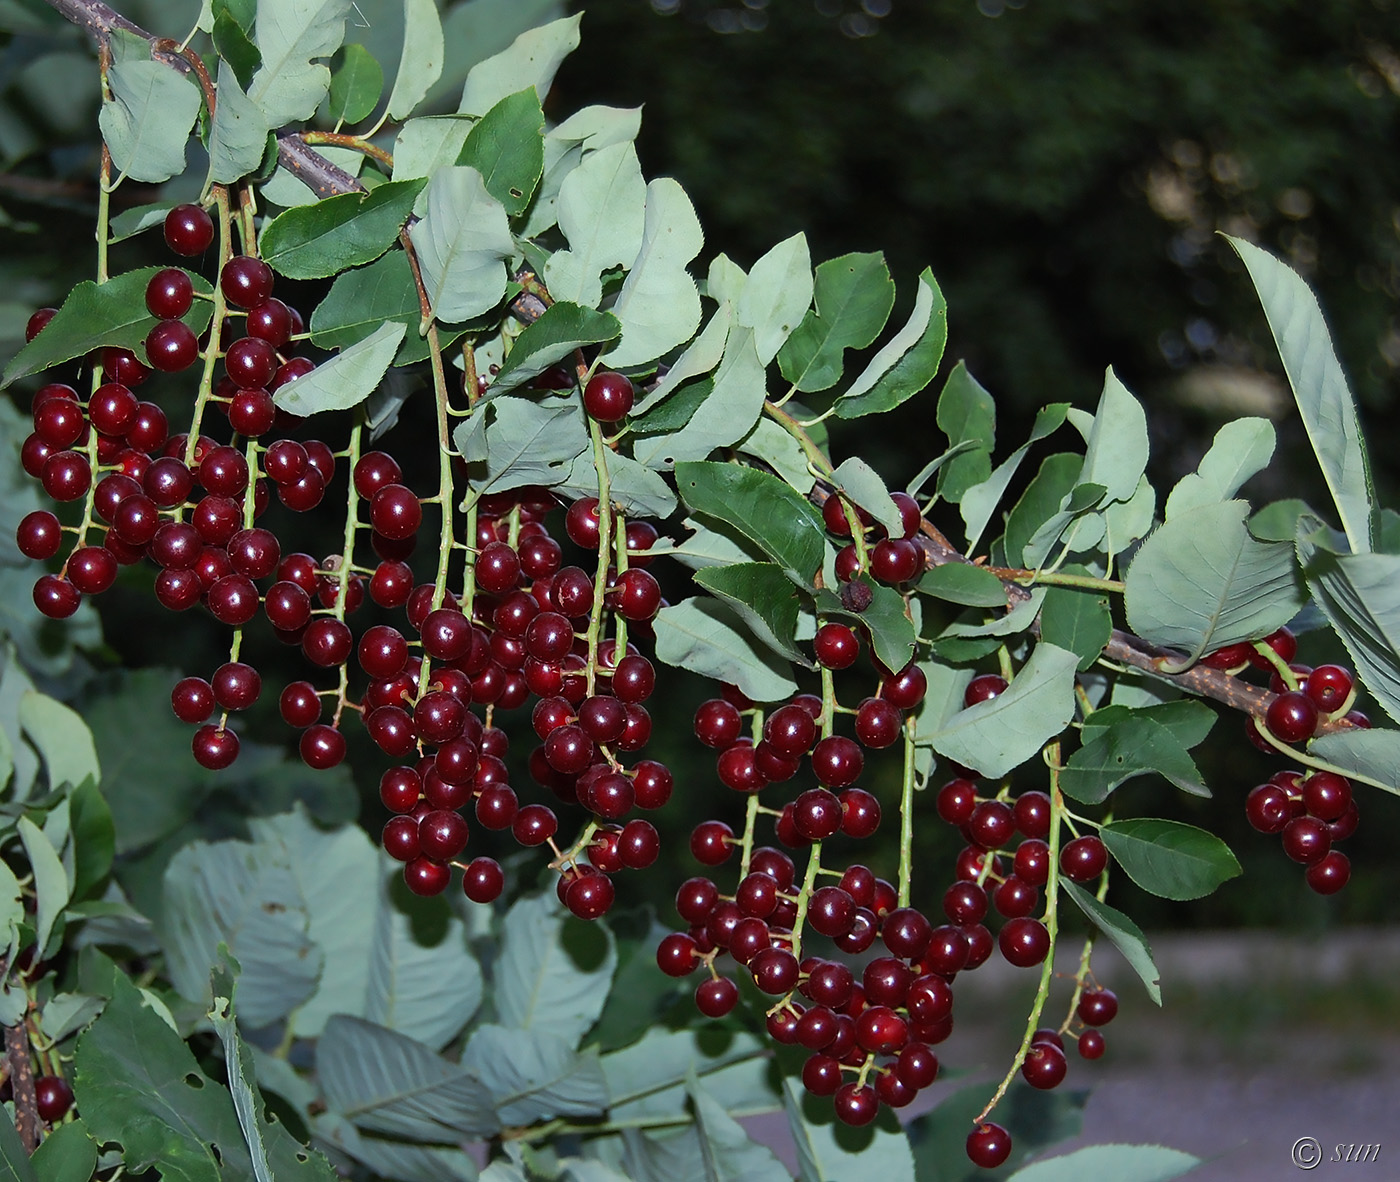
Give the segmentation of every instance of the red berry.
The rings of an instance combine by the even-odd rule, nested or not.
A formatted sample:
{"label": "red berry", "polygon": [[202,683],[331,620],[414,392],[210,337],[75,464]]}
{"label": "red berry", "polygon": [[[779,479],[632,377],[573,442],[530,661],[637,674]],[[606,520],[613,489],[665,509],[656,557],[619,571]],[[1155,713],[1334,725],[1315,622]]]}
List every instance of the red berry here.
{"label": "red berry", "polygon": [[629,413],[634,402],[635,392],[632,382],[623,374],[607,371],[596,372],[589,380],[583,394],[585,409],[591,418],[603,423],[613,423],[619,421]]}
{"label": "red berry", "polygon": [[991,1170],[1003,1164],[1009,1156],[1012,1148],[1012,1140],[1008,1132],[998,1124],[989,1122],[978,1125],[967,1135],[966,1148],[969,1159],[979,1168]]}

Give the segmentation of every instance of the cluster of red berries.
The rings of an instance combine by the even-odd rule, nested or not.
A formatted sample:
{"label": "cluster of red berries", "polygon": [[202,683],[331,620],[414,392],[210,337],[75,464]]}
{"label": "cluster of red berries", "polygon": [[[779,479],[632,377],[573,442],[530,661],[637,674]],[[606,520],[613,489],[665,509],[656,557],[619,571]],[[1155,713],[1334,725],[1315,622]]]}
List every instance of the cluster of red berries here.
{"label": "cluster of red berries", "polygon": [[[1349,858],[1332,846],[1354,834],[1360,817],[1348,779],[1333,772],[1284,770],[1252,789],[1246,799],[1246,817],[1258,832],[1280,835],[1285,855],[1306,868],[1305,881],[1312,890],[1323,895],[1335,894],[1347,885],[1351,870]],[[1322,723],[1340,720],[1353,727],[1370,728],[1366,715],[1352,708],[1356,695],[1353,671],[1333,663],[1312,667],[1296,662],[1297,640],[1287,628],[1278,629],[1264,640],[1288,670],[1288,678],[1255,645],[1244,643],[1223,648],[1203,658],[1203,664],[1238,673],[1251,667],[1271,671],[1269,688],[1276,696],[1265,711],[1263,726],[1280,742],[1294,746],[1311,738]],[[1256,720],[1250,719],[1247,735],[1262,750],[1273,753],[1276,748],[1260,735]]]}
{"label": "cluster of red berries", "polygon": [[[829,532],[839,538],[853,538],[852,517],[862,531],[862,543],[868,536],[874,540],[865,549],[865,569],[878,581],[892,585],[910,582],[924,570],[927,556],[914,539],[921,528],[922,512],[915,498],[904,492],[895,492],[890,495],[899,511],[902,527],[899,537],[888,535],[883,526],[875,525],[867,512],[841,497],[828,497],[822,504],[823,521]],[[853,579],[862,569],[860,549],[853,540],[838,550],[835,562],[836,576],[845,583]]]}

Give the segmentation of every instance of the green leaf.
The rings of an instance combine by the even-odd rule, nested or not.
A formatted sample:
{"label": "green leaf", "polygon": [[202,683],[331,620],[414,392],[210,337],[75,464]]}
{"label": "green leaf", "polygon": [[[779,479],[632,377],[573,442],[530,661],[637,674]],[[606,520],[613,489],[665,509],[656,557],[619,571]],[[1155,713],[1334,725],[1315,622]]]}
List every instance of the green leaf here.
{"label": "green leaf", "polygon": [[1315,295],[1294,271],[1257,246],[1227,235],[1227,240],[1244,261],[1264,309],[1305,426],[1324,477],[1331,492],[1352,550],[1358,553],[1373,549],[1376,504],[1369,460],[1355,402],[1338,359]]}
{"label": "green leaf", "polygon": [[525,210],[543,173],[544,161],[542,134],[544,117],[539,98],[532,86],[501,100],[476,123],[467,137],[456,164],[475,167],[482,176],[487,191],[500,202],[510,216],[516,216]]}
{"label": "green leaf", "polygon": [[351,6],[350,0],[258,0],[254,37],[262,57],[262,66],[252,79],[248,96],[261,107],[271,128],[278,129],[289,123],[310,119],[330,87],[330,70],[313,59],[330,57],[342,46],[345,20]]}
{"label": "green leaf", "polygon": [[947,379],[938,400],[936,422],[949,440],[950,448],[969,444],[969,449],[954,457],[939,469],[937,489],[940,495],[953,503],[960,502],[969,489],[988,480],[991,472],[990,455],[995,441],[996,411],[994,399],[967,370],[963,362],[959,361]]}
{"label": "green leaf", "polygon": [[[673,1030],[658,1024],[645,1031],[637,1041],[600,1059],[611,1099],[610,1114],[614,1120],[684,1114],[687,1096],[686,1085],[692,1074],[704,1078],[723,1100],[727,1112],[771,1106],[776,1097],[768,1080],[767,1052],[760,1039],[739,1030]],[[738,1081],[746,1066],[759,1068],[759,1074],[744,1076],[752,1086],[747,1089]],[[654,944],[648,958],[655,964]],[[743,1094],[756,1088],[756,1094]]]}
{"label": "green leaf", "polygon": [[1109,368],[1106,374],[1104,387],[1087,436],[1083,467],[1075,483],[1102,485],[1106,503],[1126,501],[1134,495],[1145,470],[1149,449],[1145,414],[1141,405]]}
{"label": "green leaf", "polygon": [[598,1116],[608,1108],[606,1081],[596,1052],[575,1053],[569,1039],[546,1029],[512,1029],[490,1023],[476,1028],[462,1055],[462,1066],[475,1073],[491,1092],[501,1123],[511,1126],[526,1125],[560,1116]]}
{"label": "green leaf", "polygon": [[1065,1155],[1036,1161],[1015,1172],[1007,1182],[1081,1182],[1086,1178],[1110,1178],[1117,1182],[1168,1182],[1189,1172],[1201,1164],[1202,1159],[1178,1150],[1157,1145],[1101,1144],[1088,1146]]}
{"label": "green leaf", "polygon": [[687,669],[702,676],[735,685],[751,699],[758,702],[778,701],[796,692],[797,687],[788,664],[758,644],[729,607],[711,598],[696,597],[661,609],[654,621],[656,658],[666,664]]}
{"label": "green leaf", "polygon": [[557,1035],[574,1047],[602,1012],[617,960],[614,941],[605,927],[569,917],[552,893],[521,898],[509,909],[503,923],[501,952],[495,967],[493,994],[498,1022],[505,1026]]}
{"label": "green leaf", "polygon": [[216,109],[210,125],[208,146],[209,158],[208,183],[230,184],[258,170],[266,153],[269,128],[261,111],[244,93],[230,64],[221,58],[218,68]]}
{"label": "green leaf", "polygon": [[1251,537],[1245,524],[1248,504],[1238,500],[1198,506],[1165,523],[1142,544],[1126,573],[1125,604],[1129,628],[1149,643],[1184,650],[1191,662],[1207,651],[1267,634],[1291,619],[1303,606],[1292,548],[1282,543],[1262,543]]}
{"label": "green leaf", "polygon": [[968,539],[967,551],[971,553],[979,540],[996,506],[1000,501],[1031,445],[1049,435],[1065,421],[1069,405],[1065,403],[1056,403],[1038,410],[1028,441],[1020,447],[984,481],[967,489],[959,502],[959,509],[965,525]]}
{"label": "green leaf", "polygon": [[252,22],[244,25],[230,9],[230,5],[216,4],[211,34],[215,49],[221,60],[221,65],[226,62],[231,68],[240,88],[245,88],[250,84],[253,75],[261,64],[261,55],[247,34]]}
{"label": "green leaf", "polygon": [[516,389],[584,346],[609,341],[618,336],[622,326],[612,312],[600,312],[566,301],[558,301],[550,306],[538,320],[526,327],[516,339],[498,373],[492,378],[488,396]]}
{"label": "green leaf", "polygon": [[1044,744],[1066,728],[1075,711],[1074,680],[1077,664],[1076,654],[1047,643],[1039,643],[1002,695],[957,712],[926,739],[939,753],[990,778],[997,778],[1036,755]]}
{"label": "green leaf", "polygon": [[919,591],[945,601],[969,606],[998,608],[1006,605],[1006,590],[999,578],[986,569],[969,563],[949,562],[932,568],[924,573],[916,586]]}
{"label": "green leaf", "polygon": [[812,300],[814,284],[809,248],[805,235],[799,232],[774,246],[754,263],[737,303],[736,312],[739,325],[753,330],[757,355],[764,366],[771,362],[794,329],[801,321]]}
{"label": "green leaf", "polygon": [[[147,267],[115,276],[102,285],[86,280],[76,283],[45,330],[12,357],[5,369],[1,386],[83,356],[99,346],[122,346],[145,358],[144,340],[157,321],[145,308],[145,289],[160,267]],[[207,326],[211,315],[211,302],[197,298],[183,319],[197,335]],[[196,290],[208,294],[210,286],[196,274],[192,277]]]}
{"label": "green leaf", "polygon": [[1084,672],[1091,668],[1111,637],[1113,625],[1110,603],[1107,593],[1075,588],[1053,586],[1048,588],[1041,610],[1042,639],[1079,654],[1079,671]]}
{"label": "green leaf", "polygon": [[82,899],[105,879],[111,868],[114,853],[115,833],[111,810],[101,792],[93,781],[84,780],[74,789],[69,797],[74,849],[74,879],[72,893],[73,899]]}
{"label": "green leaf", "polygon": [[[50,1131],[35,1152],[29,1164],[44,1182],[90,1182],[97,1165],[97,1148],[81,1119],[55,1127]],[[20,1173],[19,1178],[34,1177]]]}
{"label": "green leaf", "polygon": [[[661,475],[620,452],[610,454],[607,459],[610,483],[610,499],[628,515],[666,518],[675,510],[677,504],[675,495]],[[568,477],[562,482],[551,486],[555,494],[571,499],[597,495],[598,481],[594,457],[590,449],[580,454],[574,461]]]}
{"label": "green leaf", "polygon": [[607,363],[620,369],[653,361],[690,338],[701,321],[701,306],[696,284],[685,268],[704,245],[704,234],[688,196],[677,182],[669,178],[651,180],[646,189],[644,225],[641,246],[610,309],[621,321],[622,339],[605,356]]}
{"label": "green leaf", "polygon": [[1150,948],[1141,930],[1123,913],[1097,899],[1088,891],[1061,877],[1058,884],[1084,913],[1119,950],[1143,982],[1149,996],[1157,1005],[1161,1006],[1160,974],[1152,959]]}
{"label": "green leaf", "polygon": [[317,1179],[332,1182],[336,1175],[323,1155],[309,1152],[291,1137],[284,1125],[266,1116],[263,1099],[257,1090],[252,1052],[238,1033],[235,1017],[235,982],[226,965],[219,965],[210,981],[214,1004],[208,1015],[222,1044],[232,1100],[257,1182],[276,1182],[277,1178]]}
{"label": "green leaf", "polygon": [[849,254],[821,263],[816,270],[814,309],[808,313],[777,354],[782,375],[797,389],[810,392],[828,389],[841,378],[845,349],[869,346],[885,325],[893,305],[895,289],[882,254]]}
{"label": "green leaf", "polygon": [[[401,128],[395,140],[393,153],[394,161],[392,180],[432,177],[440,168],[455,165],[475,122],[466,116],[422,116],[411,119]],[[427,202],[421,197],[414,213],[421,213]]]}
{"label": "green leaf", "polygon": [[371,53],[362,44],[352,43],[344,46],[343,62],[330,79],[326,116],[337,126],[344,124],[353,125],[365,119],[373,112],[382,92],[384,80],[383,70]]}
{"label": "green leaf", "polygon": [[1316,517],[1306,502],[1296,498],[1288,498],[1263,506],[1248,519],[1248,527],[1252,536],[1261,541],[1295,542],[1297,536],[1299,519],[1305,514]]}
{"label": "green leaf", "polygon": [[515,247],[504,206],[487,192],[481,174],[472,167],[455,166],[439,168],[429,181],[425,216],[410,231],[434,318],[446,321],[466,321],[491,309],[505,294],[507,275],[505,261],[514,253]]}
{"label": "green leaf", "polygon": [[836,417],[849,419],[892,410],[927,387],[938,371],[947,339],[947,318],[946,301],[927,267],[920,276],[914,307],[908,321],[898,334],[879,350],[867,367],[841,395],[835,407]]}
{"label": "green leaf", "polygon": [[692,1074],[688,1089],[694,1105],[694,1115],[705,1182],[789,1182],[790,1174],[769,1148],[752,1140],[742,1126],[729,1115],[721,1105]]}
{"label": "green leaf", "polygon": [[119,1143],[124,1161],[134,1174],[156,1165],[169,1182],[214,1182],[253,1175],[229,1092],[203,1074],[189,1048],[155,1011],[143,1004],[142,996],[123,974],[116,974],[113,994],[103,1013],[79,1039],[75,1055],[74,1092],[89,1133],[98,1143]]}
{"label": "green leaf", "polygon": [[[1199,463],[1196,472],[1188,474],[1179,480],[1167,500],[1165,514],[1167,519],[1198,505],[1232,499],[1246,481],[1266,467],[1273,455],[1276,439],[1274,428],[1268,420],[1259,418],[1241,418],[1228,423],[1217,432],[1210,449]],[[1286,537],[1291,539],[1294,532],[1290,530]]]}
{"label": "green leaf", "polygon": [[1083,464],[1082,458],[1071,453],[1058,453],[1045,457],[1037,473],[1007,517],[1003,543],[1008,563],[1022,565],[1028,560],[1026,554],[1032,542],[1047,522],[1058,519],[1063,527],[1070,518],[1061,512],[1074,487]]}
{"label": "green leaf", "polygon": [[869,632],[876,657],[887,669],[900,670],[913,658],[918,633],[907,613],[904,599],[896,589],[876,582],[865,572],[857,578],[870,589],[872,596],[870,603],[861,614],[848,611],[835,593],[825,589],[818,592],[816,600],[818,611],[825,616],[843,618],[860,625]]}
{"label": "green leaf", "polygon": [[796,1080],[785,1079],[783,1100],[789,1127],[797,1147],[800,1182],[831,1182],[836,1179],[879,1178],[883,1182],[915,1182],[914,1162],[908,1139],[889,1110],[883,1110],[874,1123],[861,1128],[846,1126],[837,1121],[831,1109],[806,1092]]}
{"label": "green leaf", "polygon": [[809,663],[794,643],[800,605],[795,587],[777,564],[750,562],[723,566],[712,566],[696,571],[693,577],[695,582],[730,605],[758,638],[783,657],[805,664]]}
{"label": "green leaf", "polygon": [[876,522],[884,527],[892,537],[902,537],[904,528],[899,509],[891,497],[881,477],[864,461],[857,457],[850,457],[837,466],[829,481],[850,500],[870,514]]}
{"label": "green leaf", "polygon": [[676,465],[677,491],[689,510],[732,525],[783,567],[788,576],[802,586],[810,588],[822,564],[826,546],[825,532],[819,512],[782,480],[757,470],[724,463],[695,462]]}
{"label": "green leaf", "polygon": [[[14,872],[6,863],[0,860],[0,943],[0,955],[14,955],[19,941],[19,925],[27,922],[28,918],[21,897],[21,889]],[[18,989],[16,993],[21,1015],[27,1001]]]}
{"label": "green leaf", "polygon": [[384,183],[368,193],[348,193],[286,210],[265,225],[260,240],[261,258],[278,273],[294,279],[324,278],[375,260],[393,246],[412,209],[415,198],[427,182],[417,179]]}
{"label": "green leaf", "polygon": [[127,209],[112,217],[109,223],[109,243],[120,242],[155,226],[162,226],[166,216],[176,203],[172,201],[140,205]]}
{"label": "green leaf", "polygon": [[1133,711],[1121,721],[1109,727],[1085,733],[1085,744],[1072,755],[1061,774],[1061,789],[1067,796],[1085,803],[1100,803],[1119,785],[1140,775],[1161,774],[1177,787],[1193,795],[1208,796],[1209,792],[1185,746],[1172,731],[1150,716],[1148,711]]}
{"label": "green leaf", "polygon": [[67,905],[70,897],[70,884],[58,852],[45,835],[27,816],[21,816],[16,825],[33,873],[35,898],[35,943],[41,954],[46,948],[55,923]]}
{"label": "green leaf", "polygon": [[[722,361],[730,332],[732,315],[728,304],[722,304],[714,312],[703,328],[670,367],[652,391],[639,393],[632,412],[634,425],[658,413],[658,404],[671,398],[676,391],[688,385],[693,387],[698,384],[693,379],[705,379]],[[756,351],[752,351],[753,364],[758,371],[758,385],[763,386],[762,366]],[[678,422],[667,425],[666,430],[682,426],[691,417],[687,414]],[[651,431],[662,429],[658,426],[645,428]]]}
{"label": "green leaf", "polygon": [[1400,796],[1400,733],[1394,730],[1357,728],[1337,731],[1317,737],[1308,747],[1308,753],[1345,775],[1361,780]]}
{"label": "green leaf", "polygon": [[807,459],[796,439],[768,417],[760,417],[749,433],[735,445],[740,452],[763,461],[800,494],[805,497],[816,483]]}
{"label": "green leaf", "polygon": [[1140,818],[1114,821],[1098,831],[1109,851],[1133,880],[1145,890],[1160,897],[1178,900],[1196,899],[1210,894],[1223,882],[1242,873],[1238,861],[1222,840],[1207,831],[1175,821]]}
{"label": "green leaf", "polygon": [[339,1014],[330,1019],[317,1046],[317,1074],[328,1105],[335,1111],[349,1118],[356,1126],[410,1141],[455,1145],[465,1136],[489,1136],[500,1130],[490,1090],[478,1077],[411,1038],[358,1018]]}
{"label": "green leaf", "polygon": [[578,396],[548,397],[537,400],[511,395],[492,400],[456,429],[453,438],[459,452],[468,454],[468,438],[478,415],[489,415],[484,432],[486,456],[483,472],[473,473],[475,490],[481,494],[536,484],[551,486],[568,477],[575,459],[591,448]]}
{"label": "green leaf", "polygon": [[389,119],[398,123],[410,115],[441,75],[445,61],[445,44],[442,23],[434,0],[404,0],[405,33],[397,74],[387,105]]}
{"label": "green leaf", "polygon": [[532,83],[542,104],[549,91],[554,76],[563,60],[579,43],[579,15],[574,15],[521,33],[507,49],[475,65],[467,76],[458,112],[481,116],[503,98],[519,90],[522,82]]}
{"label": "green leaf", "polygon": [[1400,573],[1400,555],[1374,553],[1338,555],[1336,542],[1315,518],[1303,518],[1299,524],[1298,551],[1309,589],[1346,647],[1363,684],[1392,719],[1400,719],[1400,602],[1395,593]]}
{"label": "green leaf", "polygon": [[312,344],[327,350],[342,349],[365,339],[389,321],[403,323],[408,331],[399,356],[422,340],[417,331],[421,317],[418,296],[407,254],[394,249],[367,266],[351,269],[339,275],[312,314],[310,325]]}
{"label": "green leaf", "polygon": [[569,248],[552,253],[547,263],[544,277],[552,296],[596,308],[602,298],[602,272],[612,267],[629,267],[642,248],[645,232],[645,209],[647,190],[633,144],[625,141],[589,154],[562,182],[557,201],[557,224],[567,240]]}
{"label": "green leaf", "polygon": [[386,321],[378,330],[301,377],[280,387],[273,397],[277,407],[302,417],[330,410],[350,409],[365,400],[380,384],[405,336],[406,327],[399,321]]}
{"label": "green leaf", "polygon": [[43,761],[51,789],[57,789],[65,784],[76,786],[88,780],[100,781],[101,772],[91,731],[81,715],[58,700],[36,691],[29,691],[21,698],[19,706],[19,722],[24,734],[38,751]]}
{"label": "green leaf", "polygon": [[196,842],[184,847],[171,860],[165,872],[161,935],[172,983],[185,999],[208,1006],[209,972],[219,961],[219,945],[224,943],[241,964],[241,1013],[246,1024],[259,1029],[287,1016],[314,994],[324,957],[310,936],[310,914],[285,847],[228,840],[214,843]]}
{"label": "green leaf", "polygon": [[1209,733],[1217,719],[1216,712],[1204,703],[1194,699],[1185,698],[1136,708],[1121,704],[1116,704],[1100,707],[1084,720],[1082,735],[1086,743],[1102,734],[1110,727],[1133,718],[1147,718],[1166,728],[1183,748],[1192,748],[1202,741]]}
{"label": "green leaf", "polygon": [[[184,171],[186,143],[203,104],[199,88],[171,65],[151,59],[149,46],[143,41],[133,55],[114,62],[106,76],[112,98],[104,102],[99,117],[99,126],[117,172],[139,182],[161,183]],[[144,50],[144,58],[134,55]]]}

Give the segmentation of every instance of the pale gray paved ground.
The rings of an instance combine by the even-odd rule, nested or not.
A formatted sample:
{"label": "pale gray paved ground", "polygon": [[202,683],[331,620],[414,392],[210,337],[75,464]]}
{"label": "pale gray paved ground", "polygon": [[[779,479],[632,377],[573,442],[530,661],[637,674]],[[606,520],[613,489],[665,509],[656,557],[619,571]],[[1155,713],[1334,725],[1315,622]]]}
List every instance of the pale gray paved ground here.
{"label": "pale gray paved ground", "polygon": [[[1400,1182],[1400,931],[1352,931],[1316,940],[1247,933],[1159,937],[1151,942],[1163,980],[1164,1010],[1157,1011],[1122,960],[1108,947],[1095,956],[1096,972],[1120,994],[1120,1015],[1108,1029],[1109,1052],[1094,1065],[1071,1056],[1070,1086],[1094,1088],[1085,1114],[1084,1135],[1056,1152],[1107,1141],[1160,1143],[1209,1159],[1190,1176],[1194,1182],[1333,1182]],[[1020,1026],[1034,985],[1029,976],[992,961],[956,984],[958,1029],[939,1050],[944,1062],[977,1069],[990,1078],[999,1073],[1018,1042]],[[750,1127],[792,1163],[783,1120],[765,1118]],[[1316,1138],[1323,1161],[1310,1171],[1300,1170],[1289,1157],[1301,1137]],[[1382,1145],[1377,1159],[1351,1163],[1330,1160],[1348,1145]],[[941,1084],[928,1093],[936,1103]]]}

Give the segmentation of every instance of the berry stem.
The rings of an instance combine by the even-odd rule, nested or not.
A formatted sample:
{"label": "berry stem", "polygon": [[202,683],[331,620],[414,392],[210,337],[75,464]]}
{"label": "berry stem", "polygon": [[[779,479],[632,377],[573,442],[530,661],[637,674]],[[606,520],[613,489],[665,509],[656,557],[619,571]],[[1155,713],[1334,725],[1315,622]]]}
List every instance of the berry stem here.
{"label": "berry stem", "polygon": [[1037,990],[1026,1024],[1022,1041],[1007,1072],[996,1091],[984,1108],[973,1121],[974,1126],[980,1126],[1000,1102],[1024,1062],[1049,994],[1050,983],[1054,974],[1054,963],[1058,930],[1059,822],[1064,803],[1059,787],[1060,747],[1059,742],[1052,742],[1045,750],[1044,755],[1050,771],[1051,818],[1047,842],[1049,847],[1048,876],[1045,888],[1046,903],[1043,921],[1049,937],[1049,947],[1043,962]]}
{"label": "berry stem", "polygon": [[914,796],[916,776],[914,723],[912,718],[906,721],[903,730],[903,775],[900,803],[900,851],[899,856],[898,907],[905,908],[910,907],[912,878],[914,814]]}
{"label": "berry stem", "polygon": [[309,146],[332,146],[352,149],[370,157],[383,166],[386,171],[392,174],[394,163],[392,154],[361,136],[343,133],[316,131],[299,132],[299,138]]}
{"label": "berry stem", "polygon": [[[1362,782],[1389,792],[1395,792],[1395,784],[1372,777],[1361,771],[1336,765],[1311,755],[1305,751],[1289,746],[1278,739],[1269,731],[1261,714],[1253,717],[1256,731],[1269,744],[1292,761],[1314,770],[1331,772],[1356,782]],[[1323,729],[1320,725],[1317,733],[1322,733]]]}
{"label": "berry stem", "polygon": [[739,876],[741,882],[748,875],[752,856],[757,818],[760,811],[758,797],[755,793],[747,797],[745,824],[741,841],[741,858]]}
{"label": "berry stem", "polygon": [[598,485],[599,535],[594,597],[587,633],[587,660],[586,681],[587,695],[595,694],[597,654],[606,597],[605,593],[613,539],[613,514],[610,499],[610,480],[606,456],[607,449],[603,436],[601,424],[587,415]]}
{"label": "berry stem", "polygon": [[[185,447],[184,462],[188,467],[193,467],[199,440],[202,418],[214,388],[214,373],[219,353],[219,345],[227,309],[221,282],[215,282],[213,286],[213,307],[208,333],[208,343]],[[213,190],[218,208],[219,254],[216,275],[221,275],[232,253],[228,191],[224,185],[216,185]],[[252,483],[245,497],[252,501]]]}
{"label": "berry stem", "polygon": [[1123,593],[1127,587],[1123,581],[1085,575],[1065,574],[1049,571],[989,566],[985,568],[1005,582],[1012,582],[1021,586],[1050,585]]}
{"label": "berry stem", "polygon": [[801,961],[801,938],[810,899],[813,893],[816,881],[821,869],[820,859],[822,842],[818,841],[812,844],[803,882],[798,895],[796,913],[791,930],[792,955]]}

